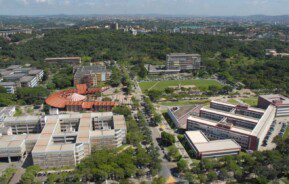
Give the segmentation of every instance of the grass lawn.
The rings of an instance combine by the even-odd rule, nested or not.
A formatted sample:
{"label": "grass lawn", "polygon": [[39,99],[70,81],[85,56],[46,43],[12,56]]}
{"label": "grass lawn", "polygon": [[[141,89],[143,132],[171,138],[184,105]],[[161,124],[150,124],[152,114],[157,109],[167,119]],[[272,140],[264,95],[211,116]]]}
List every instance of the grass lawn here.
{"label": "grass lawn", "polygon": [[237,100],[233,99],[229,99],[228,102],[229,103],[236,105],[240,104],[239,103]]}
{"label": "grass lawn", "polygon": [[247,98],[241,99],[243,102],[251,106],[257,106],[258,100],[258,98],[256,97],[249,97],[251,98]]}
{"label": "grass lawn", "polygon": [[201,104],[205,104],[210,102],[210,100],[182,100],[178,101],[171,101],[161,102],[157,103],[160,105],[169,106],[182,106],[186,105]]}
{"label": "grass lawn", "polygon": [[199,89],[204,91],[208,89],[209,86],[214,85],[218,86],[222,86],[220,83],[214,80],[197,79],[195,80],[173,80],[161,81],[143,82],[139,83],[140,86],[143,92],[144,91],[150,89],[164,90],[166,88],[170,86],[178,86],[179,84],[184,85],[194,85]]}
{"label": "grass lawn", "polygon": [[287,126],[285,133],[284,131],[283,140],[284,140],[288,137],[289,133],[289,126]]}

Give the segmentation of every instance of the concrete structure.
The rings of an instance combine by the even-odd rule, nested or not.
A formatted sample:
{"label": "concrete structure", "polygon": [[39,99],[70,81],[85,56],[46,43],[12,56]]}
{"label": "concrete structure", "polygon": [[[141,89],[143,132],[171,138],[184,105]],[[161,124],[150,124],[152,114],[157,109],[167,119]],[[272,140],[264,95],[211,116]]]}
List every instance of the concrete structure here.
{"label": "concrete structure", "polygon": [[53,114],[58,111],[54,109],[78,112],[84,110],[89,111],[111,111],[113,107],[114,107],[118,104],[117,103],[112,101],[97,101],[95,97],[94,98],[95,94],[103,92],[106,89],[100,88],[88,88],[86,84],[78,84],[76,89],[71,89],[59,91],[50,95],[45,101],[51,108],[51,113],[53,110]]}
{"label": "concrete structure", "polygon": [[81,57],[58,57],[56,58],[46,58],[44,61],[44,62],[58,64],[71,64],[76,65],[81,64]]}
{"label": "concrete structure", "polygon": [[258,99],[258,107],[262,108],[266,108],[271,105],[275,106],[276,108],[276,117],[287,116],[289,116],[289,98],[286,97],[282,95],[278,94],[272,94],[268,95],[260,95]]}
{"label": "concrete structure", "polygon": [[77,68],[77,69],[74,76],[74,85],[81,84],[87,84],[88,87],[95,86],[100,82],[104,82],[110,79],[110,72],[107,71],[105,66],[97,65],[93,65],[91,66],[84,66]]}
{"label": "concrete structure", "polygon": [[14,115],[16,110],[15,106],[11,106],[9,107],[4,107],[0,108],[0,122],[5,121],[3,120],[7,117],[10,117]]}
{"label": "concrete structure", "polygon": [[0,85],[4,86],[7,89],[9,93],[14,93],[16,87],[34,87],[38,86],[39,81],[41,81],[44,75],[44,71],[40,69],[30,68],[24,68],[20,65],[12,65],[4,69],[0,69],[0,74],[3,79],[3,82],[0,83]]}
{"label": "concrete structure", "polygon": [[[47,168],[69,166],[74,166],[88,155],[90,155],[92,150],[120,147],[119,146],[126,142],[126,125],[124,116],[120,115],[115,115],[111,112],[106,112],[102,113],[82,113],[66,114],[33,118],[28,118],[24,117],[5,119],[5,127],[12,127],[13,133],[12,135],[2,135],[0,138],[0,158],[7,158],[10,162],[14,157],[18,158],[22,158],[27,154],[31,153],[34,165],[38,165],[43,168]],[[27,128],[21,128],[21,133],[19,127],[20,125]]]}
{"label": "concrete structure", "polygon": [[2,86],[6,89],[7,93],[14,94],[16,90],[17,85],[16,84],[15,82],[0,82],[0,86]]}
{"label": "concrete structure", "polygon": [[171,53],[166,56],[166,68],[169,70],[197,70],[201,68],[201,57],[199,54],[195,54],[177,53]]}
{"label": "concrete structure", "polygon": [[10,35],[19,34],[23,33],[24,34],[32,34],[32,29],[9,29],[7,30],[0,30],[0,36],[5,37],[9,36]]}
{"label": "concrete structure", "polygon": [[255,108],[250,107],[242,105],[235,105],[222,102],[215,101],[211,101],[210,108],[204,107],[200,109],[199,117],[190,116],[187,120],[187,130],[200,130],[208,137],[212,139],[233,139],[241,145],[243,149],[252,150],[258,150],[262,143],[275,117],[276,108],[270,104],[266,110]]}
{"label": "concrete structure", "polygon": [[166,66],[153,65],[147,64],[149,65],[145,65],[145,67],[149,75],[153,75],[168,74],[176,74],[180,72],[180,69],[167,69]]}
{"label": "concrete structure", "polygon": [[32,88],[38,86],[38,81],[37,77],[33,76],[24,76],[20,78],[20,81],[21,87],[30,87]]}
{"label": "concrete structure", "polygon": [[193,150],[198,158],[208,158],[219,157],[229,155],[237,155],[239,154],[241,150],[241,146],[232,139],[216,140],[211,141],[200,131],[186,131],[185,136],[189,145]]}

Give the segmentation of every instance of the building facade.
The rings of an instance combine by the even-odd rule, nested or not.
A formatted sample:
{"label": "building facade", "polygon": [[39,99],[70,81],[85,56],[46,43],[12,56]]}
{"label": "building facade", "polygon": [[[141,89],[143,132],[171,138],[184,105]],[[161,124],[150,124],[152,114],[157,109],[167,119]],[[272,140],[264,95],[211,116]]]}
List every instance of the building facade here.
{"label": "building facade", "polygon": [[166,68],[169,70],[199,70],[201,67],[201,57],[199,54],[195,54],[177,53],[171,53],[166,56]]}
{"label": "building facade", "polygon": [[110,72],[107,71],[105,66],[98,65],[95,65],[91,66],[84,66],[77,68],[77,69],[74,75],[74,85],[82,84],[86,84],[88,87],[95,86],[100,82],[104,82],[109,80],[110,76]]}
{"label": "building facade", "polygon": [[210,104],[210,108],[201,108],[200,111],[199,116],[192,116],[187,119],[187,130],[201,130],[208,138],[215,139],[232,139],[236,141],[243,149],[250,150],[258,150],[262,143],[275,117],[276,108],[270,104],[266,110],[254,108],[246,106],[229,104],[223,102],[213,101]]}
{"label": "building facade", "polygon": [[68,166],[74,166],[87,156],[90,155],[92,150],[95,150],[109,148],[115,148],[120,146],[126,142],[126,125],[124,116],[120,115],[115,115],[111,112],[106,112],[102,113],[78,113],[29,118],[25,117],[15,117],[4,120],[5,127],[12,127],[13,133],[12,135],[4,135],[0,136],[0,158],[8,158],[8,162],[17,158],[22,158],[27,154],[32,154],[33,165],[38,165],[43,168],[61,167]]}
{"label": "building facade", "polygon": [[211,141],[207,138],[205,134],[204,134],[200,131],[186,131],[185,136],[186,139],[190,147],[194,152],[197,158],[209,158],[220,157],[230,155],[237,155],[241,152],[241,147],[237,142],[232,139],[215,140]]}

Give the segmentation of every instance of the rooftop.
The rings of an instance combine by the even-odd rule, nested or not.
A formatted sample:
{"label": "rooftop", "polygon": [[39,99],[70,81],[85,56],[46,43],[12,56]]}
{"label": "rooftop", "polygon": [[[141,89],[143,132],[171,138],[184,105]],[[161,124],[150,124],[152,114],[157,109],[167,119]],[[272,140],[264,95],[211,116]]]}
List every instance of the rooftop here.
{"label": "rooftop", "polygon": [[207,137],[200,131],[187,131],[186,134],[192,144],[194,144],[195,148],[199,151],[197,152],[216,152],[226,150],[240,150],[241,148],[241,146],[233,140],[230,139],[218,140],[209,141]]}
{"label": "rooftop", "polygon": [[267,95],[260,95],[260,97],[264,99],[277,106],[280,105],[289,105],[289,98],[284,96],[280,94],[271,94]]}

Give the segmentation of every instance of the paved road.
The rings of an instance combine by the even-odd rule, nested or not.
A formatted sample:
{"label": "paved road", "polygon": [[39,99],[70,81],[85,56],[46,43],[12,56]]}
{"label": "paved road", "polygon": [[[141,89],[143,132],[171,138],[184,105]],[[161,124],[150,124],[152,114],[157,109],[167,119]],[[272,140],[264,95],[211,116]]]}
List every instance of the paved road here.
{"label": "paved road", "polygon": [[25,169],[21,167],[19,167],[18,166],[17,171],[13,176],[9,183],[10,184],[15,184],[19,183],[22,176],[25,172]]}
{"label": "paved road", "polygon": [[[176,164],[171,162],[170,162],[164,158],[164,154],[159,145],[158,144],[157,139],[161,137],[161,134],[158,128],[159,127],[149,127],[152,133],[152,139],[155,146],[159,148],[159,153],[162,161],[161,163],[161,167],[162,167],[160,172],[159,173],[160,176],[162,176],[167,179],[171,176],[172,176],[171,171],[172,168],[176,167]],[[134,95],[137,99],[142,100],[141,95],[142,97],[142,92],[136,80],[135,81],[135,88]],[[143,114],[145,114],[144,110],[141,106],[141,110]]]}

